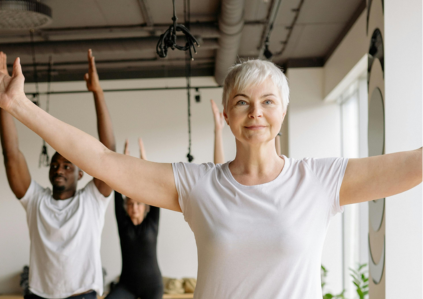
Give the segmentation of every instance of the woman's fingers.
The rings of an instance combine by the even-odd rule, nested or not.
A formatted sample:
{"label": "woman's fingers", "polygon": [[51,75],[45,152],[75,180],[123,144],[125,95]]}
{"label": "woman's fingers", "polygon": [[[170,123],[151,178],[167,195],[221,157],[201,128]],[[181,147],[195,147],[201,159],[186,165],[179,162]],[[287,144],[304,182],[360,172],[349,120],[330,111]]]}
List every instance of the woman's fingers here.
{"label": "woman's fingers", "polygon": [[0,72],[4,73],[4,74],[8,75],[7,64],[7,56],[4,52],[0,52]]}
{"label": "woman's fingers", "polygon": [[128,149],[129,142],[127,138],[125,141],[124,149],[124,153],[125,155],[129,155],[130,154],[129,151],[129,147]]}
{"label": "woman's fingers", "polygon": [[140,138],[138,139],[140,151],[140,158],[146,160],[147,160],[146,155],[145,149],[143,143],[142,138]]}
{"label": "woman's fingers", "polygon": [[219,113],[219,110],[215,102],[213,102],[215,101],[211,99],[210,101],[211,101],[212,110],[214,114]]}
{"label": "woman's fingers", "polygon": [[21,64],[20,63],[20,59],[21,58],[17,57],[14,62],[13,68],[13,72],[12,77],[17,77],[21,75],[23,75],[22,72]]}

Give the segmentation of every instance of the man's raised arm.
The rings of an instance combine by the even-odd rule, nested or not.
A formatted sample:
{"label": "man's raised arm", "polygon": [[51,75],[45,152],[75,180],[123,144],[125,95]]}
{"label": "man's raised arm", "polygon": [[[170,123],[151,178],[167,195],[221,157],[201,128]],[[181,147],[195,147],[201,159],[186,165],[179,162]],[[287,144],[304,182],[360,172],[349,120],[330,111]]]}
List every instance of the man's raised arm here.
{"label": "man's raised arm", "polygon": [[[99,138],[100,142],[104,144],[109,150],[114,151],[116,150],[115,139],[110,114],[107,107],[105,100],[103,91],[100,85],[99,79],[95,63],[95,59],[92,55],[92,51],[90,48],[88,51],[88,58],[89,68],[88,73],[85,74],[84,78],[86,82],[88,90],[92,92],[94,97],[97,120],[97,126]],[[105,196],[107,196],[113,191],[110,187],[102,181],[94,177],[94,182],[99,192]]]}
{"label": "man's raised arm", "polygon": [[135,200],[151,205],[177,211],[181,211],[178,200],[178,196],[171,163],[156,163],[116,153],[108,149],[95,138],[88,134],[57,119],[35,105],[27,98],[24,92],[24,79],[19,58],[17,58],[14,63],[12,78],[6,74],[0,73],[0,108],[5,110],[42,138],[64,157],[92,176],[98,178],[106,183],[115,190]]}
{"label": "man's raised arm", "polygon": [[[20,199],[26,194],[31,182],[31,178],[25,158],[19,149],[17,130],[12,116],[7,112],[0,108],[0,134],[5,166],[9,184],[16,197]],[[7,74],[7,55],[0,51],[0,73]]]}

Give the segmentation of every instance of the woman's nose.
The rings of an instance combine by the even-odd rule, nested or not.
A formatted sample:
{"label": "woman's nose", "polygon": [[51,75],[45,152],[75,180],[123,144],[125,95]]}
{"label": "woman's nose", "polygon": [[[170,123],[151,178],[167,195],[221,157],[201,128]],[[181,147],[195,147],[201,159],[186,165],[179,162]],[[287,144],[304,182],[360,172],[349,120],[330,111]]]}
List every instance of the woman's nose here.
{"label": "woman's nose", "polygon": [[252,104],[249,112],[249,117],[253,119],[255,118],[262,117],[262,110],[260,106],[261,105],[255,104],[253,106]]}

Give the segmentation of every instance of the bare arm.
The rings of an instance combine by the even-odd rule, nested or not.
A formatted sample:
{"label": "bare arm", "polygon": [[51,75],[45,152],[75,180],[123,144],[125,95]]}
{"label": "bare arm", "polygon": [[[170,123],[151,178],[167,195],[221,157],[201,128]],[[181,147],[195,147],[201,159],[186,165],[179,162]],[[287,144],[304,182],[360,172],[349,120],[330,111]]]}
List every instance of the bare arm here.
{"label": "bare arm", "polygon": [[[95,59],[92,55],[91,49],[88,49],[88,55],[89,69],[84,78],[87,85],[87,89],[93,93],[95,104],[97,120],[97,128],[100,142],[104,144],[109,150],[114,151],[116,150],[115,141],[111,119],[105,100],[103,91],[100,85],[99,79],[96,68],[95,63]],[[112,188],[102,181],[94,177],[94,183],[101,194],[105,196],[109,196],[112,191]]]}
{"label": "bare arm", "polygon": [[23,92],[24,79],[18,58],[14,64],[14,72],[12,77],[0,73],[0,106],[40,136],[63,156],[89,174],[103,181],[113,189],[133,199],[151,205],[177,211],[181,211],[177,198],[178,198],[171,163],[155,163],[113,152],[106,148],[103,144],[93,137],[51,116],[28,100]]}
{"label": "bare arm", "polygon": [[369,201],[394,195],[408,190],[416,186],[422,182],[422,148],[411,151],[401,152],[366,158],[356,159],[350,159],[347,166],[340,192],[340,204],[343,205]]}
{"label": "bare arm", "polygon": [[[4,160],[8,181],[11,188],[16,197],[20,199],[26,194],[31,182],[31,177],[25,158],[19,149],[18,136],[16,127],[12,116],[1,108],[0,110],[0,134]],[[0,52],[0,72],[8,76],[7,67],[7,56],[2,52]]]}
{"label": "bare arm", "polygon": [[224,126],[224,120],[223,113],[220,112],[216,104],[213,100],[211,100],[211,104],[214,118],[215,128],[214,150],[214,163],[216,164],[220,164],[225,163],[224,153],[223,146],[222,130]]}

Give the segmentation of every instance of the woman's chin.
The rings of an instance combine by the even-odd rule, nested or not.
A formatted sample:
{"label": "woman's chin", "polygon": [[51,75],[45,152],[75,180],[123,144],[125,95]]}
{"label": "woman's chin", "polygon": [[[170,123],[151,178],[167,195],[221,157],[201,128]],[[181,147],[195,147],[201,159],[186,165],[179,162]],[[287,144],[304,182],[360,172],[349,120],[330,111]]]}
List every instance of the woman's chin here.
{"label": "woman's chin", "polygon": [[241,136],[243,137],[239,139],[242,143],[247,144],[254,146],[255,146],[268,143],[270,139],[268,135],[267,137],[267,134],[249,134],[246,136]]}

